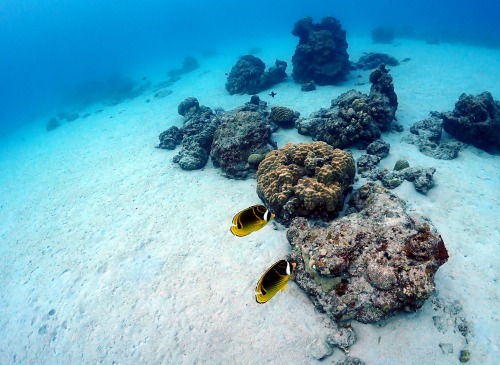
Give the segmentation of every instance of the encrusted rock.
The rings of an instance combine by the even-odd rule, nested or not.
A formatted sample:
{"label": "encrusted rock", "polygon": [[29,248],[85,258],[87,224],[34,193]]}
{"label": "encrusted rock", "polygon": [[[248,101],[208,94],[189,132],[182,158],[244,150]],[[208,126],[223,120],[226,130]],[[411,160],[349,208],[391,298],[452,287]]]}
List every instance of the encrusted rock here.
{"label": "encrusted rock", "polygon": [[406,142],[418,146],[420,152],[428,156],[438,159],[448,160],[456,158],[460,150],[464,148],[464,146],[461,142],[453,141],[441,142],[442,130],[442,122],[439,117],[440,113],[431,113],[431,116],[414,124],[410,129],[411,134],[403,139]]}
{"label": "encrusted rock", "polygon": [[401,176],[406,180],[414,183],[415,189],[422,194],[426,194],[435,184],[433,178],[433,176],[437,169],[430,167],[432,168],[407,168],[400,171]]}
{"label": "encrusted rock", "polygon": [[357,171],[362,177],[369,178],[376,180],[377,172],[377,166],[381,160],[380,156],[366,154],[362,154],[357,160]]}
{"label": "encrusted rock", "polygon": [[307,120],[299,120],[296,124],[299,133],[309,135],[314,139],[324,141],[336,148],[343,148],[354,145],[360,148],[366,148],[368,144],[380,138],[382,132],[390,129],[391,121],[394,120],[397,107],[397,99],[392,82],[392,78],[384,67],[380,67],[372,72],[370,79],[372,86],[369,96],[353,89],[332,100],[330,109],[321,109],[311,114]]}
{"label": "encrusted rock", "polygon": [[205,106],[200,106],[198,100],[193,97],[189,97],[179,104],[178,110],[179,114],[184,116],[184,124],[181,130],[183,137],[182,144],[182,148],[178,154],[174,157],[173,161],[179,164],[182,169],[189,170],[199,169],[205,166],[209,157],[210,148],[212,143],[215,130],[218,124],[218,119],[215,113],[209,108]]}
{"label": "encrusted rock", "polygon": [[389,154],[390,148],[390,144],[382,140],[376,140],[368,145],[366,150],[367,154],[379,156],[382,159],[388,156]]}
{"label": "encrusted rock", "polygon": [[344,321],[354,319],[364,323],[374,322],[402,311],[413,311],[419,309],[435,288],[434,277],[439,267],[446,262],[448,255],[443,241],[429,221],[423,217],[409,214],[403,201],[381,186],[374,184],[366,184],[354,193],[349,203],[351,214],[321,226],[310,226],[305,218],[294,218],[287,232],[287,237],[293,248],[290,258],[297,263],[295,271],[295,281],[307,294],[318,309],[325,312],[335,321]]}
{"label": "encrusted rock", "polygon": [[185,117],[188,112],[195,113],[198,108],[199,110],[199,103],[197,99],[193,97],[188,97],[178,105],[178,114]]}
{"label": "encrusted rock", "polygon": [[394,167],[393,170],[398,171],[400,171],[406,168],[410,167],[409,162],[406,160],[401,159],[396,162]]}
{"label": "encrusted rock", "polygon": [[327,336],[326,342],[331,346],[337,346],[343,350],[346,351],[355,343],[357,339],[354,330],[350,327],[346,327],[340,328],[336,332],[332,334]]}
{"label": "encrusted rock", "polygon": [[380,180],[383,186],[389,189],[393,189],[397,187],[403,183],[404,179],[399,172],[395,171],[390,171],[386,169],[382,169],[378,171],[378,173],[377,178]]}
{"label": "encrusted rock", "polygon": [[453,111],[441,114],[444,130],[457,139],[462,142],[471,144],[486,151],[492,152],[496,152],[500,151],[500,101],[494,100],[491,94],[486,91],[477,96],[462,94],[456,103]]}
{"label": "encrusted rock", "polygon": [[[258,164],[256,155],[262,156],[266,154],[272,149],[271,140],[271,131],[263,112],[255,111],[239,111],[227,113],[222,117],[219,125],[216,129],[211,149],[211,155],[212,161],[215,167],[220,167],[226,177],[240,179],[244,179],[254,174]],[[251,155],[255,156],[250,159]]]}
{"label": "encrusted rock", "polygon": [[271,211],[276,215],[276,219],[286,225],[296,216],[316,217],[328,220],[335,218],[343,206],[343,202],[350,186],[353,182],[355,173],[354,161],[350,153],[334,148],[323,142],[310,142],[312,143],[293,144],[289,143],[277,150],[270,152],[260,164],[257,173],[257,193]]}
{"label": "encrusted rock", "polygon": [[178,145],[182,142],[182,136],[183,138],[182,132],[178,127],[174,126],[173,126],[168,129],[160,134],[159,137],[160,142],[157,148],[173,150]]}

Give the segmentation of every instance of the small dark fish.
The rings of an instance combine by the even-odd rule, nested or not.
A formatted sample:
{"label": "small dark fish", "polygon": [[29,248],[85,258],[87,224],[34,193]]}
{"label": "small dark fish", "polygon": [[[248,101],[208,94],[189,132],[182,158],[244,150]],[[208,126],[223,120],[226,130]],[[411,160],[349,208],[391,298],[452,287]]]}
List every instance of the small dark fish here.
{"label": "small dark fish", "polygon": [[225,73],[226,76],[230,75],[228,74],[230,73]]}
{"label": "small dark fish", "polygon": [[260,229],[266,225],[275,215],[269,211],[268,211],[266,207],[262,205],[255,205],[241,211],[234,216],[230,230],[234,235],[240,237],[245,236]]}
{"label": "small dark fish", "polygon": [[273,91],[272,90],[269,94],[270,96],[274,98],[276,94],[277,95],[278,94]]}
{"label": "small dark fish", "polygon": [[295,262],[284,260],[280,260],[272,265],[261,277],[256,287],[256,301],[259,303],[265,303],[271,299],[278,291],[282,291],[284,290],[291,275],[296,266]]}
{"label": "small dark fish", "polygon": [[411,58],[405,58],[400,62],[407,62],[411,60]]}

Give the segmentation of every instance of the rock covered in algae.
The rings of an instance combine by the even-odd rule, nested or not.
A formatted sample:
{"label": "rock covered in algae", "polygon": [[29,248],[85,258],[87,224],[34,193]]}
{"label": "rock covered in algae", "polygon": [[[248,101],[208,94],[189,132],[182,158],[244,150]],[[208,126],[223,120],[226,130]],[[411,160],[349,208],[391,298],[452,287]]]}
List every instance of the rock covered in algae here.
{"label": "rock covered in algae", "polygon": [[318,309],[325,312],[335,321],[344,321],[354,319],[364,323],[375,322],[403,310],[412,311],[419,309],[435,288],[434,277],[439,267],[447,261],[448,254],[443,241],[429,221],[425,218],[407,213],[404,201],[379,185],[369,183],[364,185],[354,193],[349,203],[351,214],[321,226],[310,226],[305,218],[294,218],[287,232],[287,237],[293,248],[291,257],[297,264],[295,271],[295,281],[307,294]]}
{"label": "rock covered in algae", "polygon": [[316,140],[324,141],[336,148],[344,148],[350,146],[356,146],[360,148],[365,148],[372,142],[380,138],[382,132],[390,130],[391,124],[394,119],[398,104],[397,97],[394,91],[394,85],[387,69],[382,65],[371,73],[370,80],[372,84],[369,96],[353,89],[332,100],[330,109],[323,108],[311,114],[308,119],[297,121],[296,126],[300,134],[310,135]]}
{"label": "rock covered in algae", "polygon": [[205,166],[208,160],[211,146],[216,128],[218,124],[218,119],[216,115],[210,108],[200,105],[197,99],[193,97],[187,97],[178,107],[178,113],[184,117],[184,123],[181,129],[182,136],[182,148],[176,156],[174,156],[173,161],[179,164],[182,169],[189,170],[199,169]]}
{"label": "rock covered in algae", "polygon": [[350,186],[354,182],[355,170],[354,160],[349,152],[335,149],[323,142],[311,142],[309,143],[293,144],[289,143],[278,149],[269,153],[260,164],[256,174],[257,182],[257,193],[271,211],[276,215],[276,219],[287,226],[294,217],[317,217],[326,220],[330,220],[336,217],[343,206],[344,199]]}
{"label": "rock covered in algae", "polygon": [[476,96],[462,94],[456,103],[454,110],[440,115],[443,120],[443,127],[445,131],[457,139],[462,142],[471,144],[478,148],[482,149],[489,152],[500,152],[500,101],[494,100],[492,95],[486,91]]}
{"label": "rock covered in algae", "polygon": [[238,179],[244,179],[250,176],[253,176],[259,163],[257,155],[261,156],[266,154],[273,149],[271,139],[271,130],[263,113],[258,111],[238,111],[231,113],[227,113],[222,116],[220,124],[217,128],[214,137],[211,149],[211,157],[215,167],[220,167],[226,177]]}

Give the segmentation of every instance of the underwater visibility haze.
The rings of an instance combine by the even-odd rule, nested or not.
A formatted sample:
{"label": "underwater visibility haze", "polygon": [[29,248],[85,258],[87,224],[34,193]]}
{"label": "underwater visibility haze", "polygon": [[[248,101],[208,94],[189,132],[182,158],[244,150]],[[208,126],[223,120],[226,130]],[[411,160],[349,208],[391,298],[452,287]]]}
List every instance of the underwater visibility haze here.
{"label": "underwater visibility haze", "polygon": [[500,354],[499,270],[500,214],[500,2],[495,0],[267,1],[190,1],[0,0],[0,295],[0,364],[324,364],[497,364]]}

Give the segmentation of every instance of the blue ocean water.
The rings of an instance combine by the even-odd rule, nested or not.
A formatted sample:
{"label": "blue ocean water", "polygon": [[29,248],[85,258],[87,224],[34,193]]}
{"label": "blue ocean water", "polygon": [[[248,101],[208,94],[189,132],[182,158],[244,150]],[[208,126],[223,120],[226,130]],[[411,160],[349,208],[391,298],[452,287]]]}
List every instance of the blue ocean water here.
{"label": "blue ocean water", "polygon": [[337,17],[349,34],[368,34],[377,26],[391,27],[402,37],[420,38],[435,41],[465,42],[490,47],[500,47],[500,28],[497,24],[500,4],[497,0],[459,1],[412,0],[408,1],[384,0],[378,1],[360,0],[355,3],[337,0],[319,0],[312,2],[294,0],[258,1],[240,3],[228,0],[208,1],[152,0],[148,1],[44,0],[1,0],[0,5],[0,135],[33,120],[48,115],[61,106],[89,102],[100,98],[104,80],[115,74],[127,76],[153,64],[164,63],[165,69],[178,65],[185,56],[212,49],[220,49],[236,43],[251,43],[270,36],[292,37],[291,30],[295,21],[309,14],[317,21],[328,14]]}

